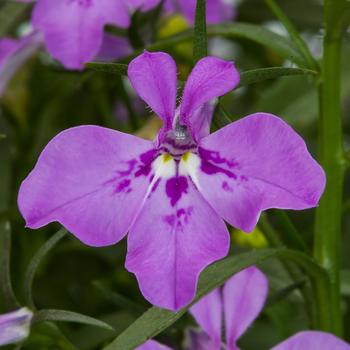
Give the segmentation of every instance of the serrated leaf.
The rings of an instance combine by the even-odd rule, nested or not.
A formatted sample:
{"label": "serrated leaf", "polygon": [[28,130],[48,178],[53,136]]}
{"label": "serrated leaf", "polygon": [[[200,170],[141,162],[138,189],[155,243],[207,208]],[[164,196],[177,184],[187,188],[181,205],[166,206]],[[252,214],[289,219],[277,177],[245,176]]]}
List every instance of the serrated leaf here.
{"label": "serrated leaf", "polygon": [[84,315],[79,313],[64,310],[48,309],[44,309],[37,312],[34,317],[34,322],[52,321],[59,322],[71,322],[84,324],[94,326],[108,330],[114,331],[113,327],[106,323],[102,321],[89,316]]}
{"label": "serrated leaf", "polygon": [[26,305],[33,309],[35,308],[33,300],[32,291],[32,287],[35,273],[41,262],[45,257],[56,245],[66,234],[68,232],[63,228],[55,234],[46,242],[42,246],[33,257],[29,264],[25,274],[24,285],[24,294]]}

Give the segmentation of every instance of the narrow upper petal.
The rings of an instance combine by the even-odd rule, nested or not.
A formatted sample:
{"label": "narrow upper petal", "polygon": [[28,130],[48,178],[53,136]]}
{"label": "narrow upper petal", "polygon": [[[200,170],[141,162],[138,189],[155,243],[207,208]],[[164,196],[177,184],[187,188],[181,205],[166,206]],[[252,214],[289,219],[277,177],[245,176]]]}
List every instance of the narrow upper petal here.
{"label": "narrow upper petal", "polygon": [[104,26],[107,24],[114,24],[121,27],[128,27],[130,20],[130,16],[127,8],[122,0],[38,0],[33,11],[33,25],[44,33],[46,45],[51,55],[58,60],[65,66],[70,69],[83,69],[83,64],[93,59],[97,55],[102,43]]}
{"label": "narrow upper petal", "polygon": [[[222,302],[221,293],[220,289],[216,289],[204,297],[198,302],[193,306],[190,309],[191,314],[193,315],[197,322],[206,333],[206,334],[210,336],[212,344],[212,350],[220,350],[221,346],[221,337],[222,323],[223,307]],[[203,339],[194,338],[193,341],[199,341]]]}
{"label": "narrow upper petal", "polygon": [[29,309],[25,308],[21,308],[21,309],[5,314],[0,315],[0,346],[16,343],[22,341],[28,337],[30,329],[30,325],[33,314]]}
{"label": "narrow upper petal", "polygon": [[264,113],[258,113],[242,119],[225,127],[201,140],[199,151],[201,159],[200,171],[198,171],[198,186],[204,196],[221,216],[232,225],[249,233],[255,226],[262,210],[276,208],[300,210],[316,206],[325,187],[325,175],[323,170],[310,154],[302,138],[290,127],[278,117]]}
{"label": "narrow upper petal", "polygon": [[223,297],[225,321],[226,338],[227,350],[238,350],[236,343],[240,337],[254,321],[261,311],[266,300],[268,291],[268,281],[265,275],[256,267],[250,267],[236,274],[226,282],[223,288]]}
{"label": "narrow upper petal", "polygon": [[239,74],[235,67],[233,62],[226,61],[215,57],[205,57],[199,61],[193,69],[185,85],[180,111],[180,123],[186,125],[191,131],[193,138],[198,141],[199,139],[199,134],[201,133],[202,119],[199,113],[195,114],[196,110],[206,103],[217,97],[221,96],[231,91],[234,87],[238,85],[240,78]]}
{"label": "narrow upper petal", "polygon": [[194,298],[199,273],[209,264],[227,255],[229,244],[229,236],[225,224],[201,196],[189,178],[185,176],[176,176],[175,161],[165,157],[163,161],[168,163],[161,171],[162,176],[156,179],[149,196],[129,233],[128,240],[128,252],[126,262],[127,269],[136,274],[140,288],[145,298],[153,304],[168,309],[177,310],[189,303]]}
{"label": "narrow upper petal", "polygon": [[304,331],[300,332],[284,341],[271,349],[272,350],[300,350],[304,349],[311,350],[350,350],[350,345],[344,341],[331,334],[323,332],[317,331]]}
{"label": "narrow upper petal", "polygon": [[171,127],[175,112],[176,102],[177,79],[176,74],[176,64],[170,55],[162,52],[157,52],[153,53],[145,51],[145,52],[130,62],[128,69],[128,76],[132,85],[138,94],[164,122],[164,131],[169,130]]}
{"label": "narrow upper petal", "polygon": [[69,129],[62,132],[49,142],[41,154],[38,161],[33,170],[23,182],[20,188],[18,199],[19,208],[26,221],[27,226],[31,228],[38,228],[54,221],[58,221],[77,237],[86,244],[93,246],[102,246],[116,243],[125,235],[144,199],[151,174],[150,164],[154,157],[153,143],[127,134],[96,126],[82,126]]}
{"label": "narrow upper petal", "polygon": [[170,350],[172,349],[168,347],[153,340],[150,340],[148,341],[142,345],[136,348],[135,350]]}
{"label": "narrow upper petal", "polygon": [[[233,19],[235,13],[235,9],[233,5],[228,3],[224,0],[206,0],[206,18],[207,24],[217,24],[229,20]],[[182,0],[172,0],[177,1],[181,11],[189,22],[193,25],[195,17],[196,1]]]}
{"label": "narrow upper petal", "polygon": [[19,69],[23,66],[32,55],[39,49],[42,44],[42,37],[40,33],[32,33],[20,39],[10,39],[8,38],[0,39],[0,97],[5,89],[8,83]]}
{"label": "narrow upper petal", "polygon": [[123,37],[120,37],[106,33],[104,33],[103,40],[100,48],[98,53],[95,58],[98,61],[105,61],[105,62],[117,60],[124,57],[130,55],[133,51],[128,39]]}

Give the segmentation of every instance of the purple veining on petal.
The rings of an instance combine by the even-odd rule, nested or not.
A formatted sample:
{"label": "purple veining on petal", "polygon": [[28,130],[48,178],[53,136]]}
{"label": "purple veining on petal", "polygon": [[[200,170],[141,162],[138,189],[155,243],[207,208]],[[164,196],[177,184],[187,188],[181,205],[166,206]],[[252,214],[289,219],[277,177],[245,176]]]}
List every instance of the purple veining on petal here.
{"label": "purple veining on petal", "polygon": [[141,157],[139,157],[142,163],[139,167],[135,174],[136,177],[142,176],[146,176],[147,177],[150,173],[152,169],[152,163],[158,154],[158,150],[154,149],[151,150],[139,156]]}
{"label": "purple veining on petal", "polygon": [[166,194],[170,199],[172,207],[173,205],[174,207],[181,198],[182,194],[186,194],[188,190],[188,185],[187,178],[183,176],[178,176],[172,178],[167,181],[166,186]]}
{"label": "purple veining on petal", "polygon": [[222,185],[222,189],[227,192],[233,192],[233,188],[229,185],[227,181],[223,181]]}
{"label": "purple veining on petal", "polygon": [[205,159],[209,162],[213,162],[217,164],[225,164],[230,168],[235,168],[240,164],[233,159],[230,160],[222,157],[221,157],[219,152],[217,151],[213,151],[205,149],[201,147],[199,149],[199,153],[201,157]]}
{"label": "purple veining on petal", "polygon": [[178,228],[183,228],[185,225],[189,223],[189,219],[192,214],[193,210],[193,206],[190,206],[186,208],[181,208],[176,211],[176,214],[172,214],[164,216],[163,218],[165,222],[173,228],[177,227]]}
{"label": "purple veining on petal", "polygon": [[131,180],[129,179],[124,179],[120,182],[119,182],[115,190],[116,193],[124,192],[126,193],[130,193],[132,190],[131,186],[130,188]]}

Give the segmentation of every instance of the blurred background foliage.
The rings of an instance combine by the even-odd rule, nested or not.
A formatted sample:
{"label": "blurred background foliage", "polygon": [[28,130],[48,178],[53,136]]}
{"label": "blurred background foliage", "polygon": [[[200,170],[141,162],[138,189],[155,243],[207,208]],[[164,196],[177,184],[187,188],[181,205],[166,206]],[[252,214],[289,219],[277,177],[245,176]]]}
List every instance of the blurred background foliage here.
{"label": "blurred background foliage", "polygon": [[[32,57],[20,70],[12,80],[0,101],[0,220],[10,219],[12,228],[11,277],[19,301],[24,302],[23,288],[24,274],[31,258],[50,236],[60,228],[55,223],[36,231],[27,230],[17,208],[16,199],[20,183],[32,168],[43,147],[57,133],[69,127],[84,124],[95,124],[137,134],[147,138],[153,138],[160,125],[134,93],[125,77],[87,70],[80,72],[66,71],[43,51]],[[86,247],[68,234],[43,260],[35,276],[33,294],[37,309],[59,309],[76,311],[105,321],[115,327],[115,332],[73,323],[42,323],[35,325],[23,349],[100,349],[135,320],[149,306],[140,293],[134,277],[123,268],[127,241],[112,247],[94,249]],[[305,139],[311,152],[316,155],[317,112],[318,108],[316,85],[307,75],[286,77],[266,81],[239,88],[223,98],[221,104],[229,116],[235,119],[257,111],[271,112],[280,116],[296,129]],[[279,261],[271,259],[260,265],[270,278],[270,298],[262,315],[240,341],[240,346],[245,350],[266,349],[300,329],[308,328],[305,304]],[[210,54],[233,60],[240,71],[275,66],[292,66],[270,49],[246,40],[215,38],[210,41]],[[188,23],[180,16],[162,18],[161,11],[157,9],[145,14],[135,13],[130,31],[121,31],[111,27],[106,30],[130,37],[135,50],[188,28]],[[322,2],[317,0],[284,0],[279,3],[301,33],[316,57],[322,56]],[[237,21],[258,24],[286,36],[284,28],[275,19],[262,0],[244,0],[239,3]],[[344,312],[346,316],[346,339],[350,342],[350,204],[348,200],[344,208],[342,292]],[[343,99],[345,142],[350,145],[350,67],[348,58],[350,54],[350,34],[346,33],[343,63]],[[234,253],[263,247],[269,245],[260,226],[251,236],[232,230],[232,249]],[[158,337],[162,342],[181,350],[187,327],[195,327],[194,320],[187,314]],[[30,18],[30,5],[9,19],[2,12],[6,5],[4,1],[0,7],[2,35],[17,36]],[[177,60],[181,80],[185,79],[193,64],[191,42],[186,42],[167,49]],[[312,241],[313,209],[301,212],[287,213],[310,249]],[[270,210],[265,217],[282,236],[284,228],[279,213]],[[350,182],[348,174],[345,183],[345,198],[350,198]],[[8,311],[0,298],[0,313]],[[147,38],[141,38],[140,32],[148,32]]]}

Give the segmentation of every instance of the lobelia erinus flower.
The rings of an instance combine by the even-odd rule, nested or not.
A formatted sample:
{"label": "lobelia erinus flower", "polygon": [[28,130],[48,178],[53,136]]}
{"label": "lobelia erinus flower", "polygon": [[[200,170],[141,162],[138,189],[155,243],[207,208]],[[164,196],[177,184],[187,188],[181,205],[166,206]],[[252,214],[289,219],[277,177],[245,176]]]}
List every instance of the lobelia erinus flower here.
{"label": "lobelia erinus flower", "polygon": [[140,96],[165,123],[154,142],[98,126],[80,126],[63,131],[46,146],[33,170],[21,185],[18,201],[19,207],[28,227],[35,229],[57,220],[83,242],[91,246],[103,246],[115,244],[129,232],[126,268],[135,274],[144,297],[155,305],[176,310],[190,302],[194,296],[199,273],[209,264],[227,255],[229,247],[229,235],[224,219],[233,226],[248,232],[254,228],[262,211],[269,208],[304,209],[316,206],[325,185],[325,173],[308,152],[304,141],[282,120],[270,114],[256,113],[231,124],[210,135],[209,131],[213,108],[212,100],[232,90],[239,82],[239,74],[233,63],[213,57],[205,57],[196,64],[186,83],[180,106],[176,107],[176,64],[168,54],[144,52],[129,64],[128,75],[134,88]]}

